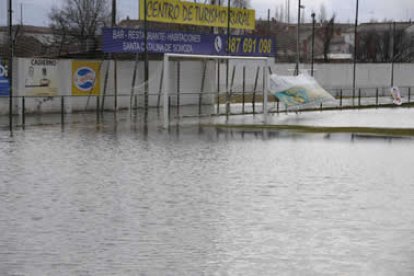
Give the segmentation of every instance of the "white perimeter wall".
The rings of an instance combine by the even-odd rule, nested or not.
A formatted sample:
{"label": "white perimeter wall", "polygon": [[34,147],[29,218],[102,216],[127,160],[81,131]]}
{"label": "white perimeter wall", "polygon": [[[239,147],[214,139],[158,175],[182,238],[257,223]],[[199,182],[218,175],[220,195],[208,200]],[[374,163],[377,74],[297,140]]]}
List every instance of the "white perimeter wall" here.
{"label": "white perimeter wall", "polygon": [[[201,86],[205,64],[201,61],[180,60],[180,78],[179,82],[180,94],[180,104],[198,104],[199,96],[192,93],[201,91]],[[315,77],[325,89],[345,88],[352,88],[353,72],[353,64],[315,64]],[[356,82],[358,88],[389,87],[391,82],[391,64],[358,64],[356,72],[357,77]],[[234,93],[242,91],[243,81],[243,65],[246,69],[245,82],[246,91],[253,91],[257,67],[264,64],[256,61],[237,61],[231,60],[229,74],[229,86],[235,68],[235,75],[232,89]],[[118,108],[129,108],[130,98],[135,61],[117,61],[117,72]],[[203,89],[205,93],[202,99],[203,103],[213,103],[218,87],[216,81],[220,78],[220,91],[226,91],[226,65],[224,61],[220,65],[220,77],[217,71],[217,62],[208,60],[206,69],[205,82]],[[108,71],[108,80],[106,88],[105,109],[113,110],[115,86],[114,81],[114,61],[104,61],[100,71],[101,89],[101,96],[105,88],[105,76]],[[60,112],[61,108],[60,97],[26,98],[26,112]],[[58,86],[58,95],[70,96],[72,87],[72,60],[58,60],[57,65],[59,77]],[[151,61],[149,67],[149,102],[151,106],[156,106],[158,102],[158,97],[162,72],[162,61]],[[394,64],[394,84],[400,86],[414,86],[414,64]],[[88,97],[65,97],[65,112],[70,112],[96,109],[96,96],[91,96],[88,103]],[[24,59],[16,58],[13,73],[13,89],[15,96],[23,96],[24,80]],[[177,61],[170,61],[169,89],[172,104],[176,104],[178,84],[177,73]],[[142,107],[144,99],[143,94],[144,89],[143,62],[139,61],[135,85],[133,89],[134,94],[138,96],[138,105]],[[270,66],[273,73],[282,74],[292,74],[296,64],[274,64],[271,59]],[[8,114],[8,98],[0,98],[0,114]],[[259,74],[256,91],[259,92],[263,91],[263,71],[261,67]],[[15,113],[21,113],[21,99],[14,99],[14,106]],[[310,65],[306,65],[300,68],[310,69]],[[161,106],[163,101],[161,96]]]}

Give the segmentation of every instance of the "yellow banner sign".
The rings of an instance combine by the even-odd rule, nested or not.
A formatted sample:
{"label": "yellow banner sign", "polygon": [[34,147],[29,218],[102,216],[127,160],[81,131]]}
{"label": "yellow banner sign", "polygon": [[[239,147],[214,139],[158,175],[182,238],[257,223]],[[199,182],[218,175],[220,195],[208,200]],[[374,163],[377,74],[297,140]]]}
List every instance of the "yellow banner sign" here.
{"label": "yellow banner sign", "polygon": [[100,68],[101,62],[94,61],[72,60],[72,95],[100,95]]}
{"label": "yellow banner sign", "polygon": [[[227,7],[223,6],[209,5],[195,3],[175,0],[147,0],[147,20],[150,21],[168,23],[189,24],[194,25],[226,28],[228,24],[228,12]],[[255,10],[250,9],[232,8],[230,10],[230,28],[255,30]],[[144,21],[144,1],[140,0],[140,19]]]}

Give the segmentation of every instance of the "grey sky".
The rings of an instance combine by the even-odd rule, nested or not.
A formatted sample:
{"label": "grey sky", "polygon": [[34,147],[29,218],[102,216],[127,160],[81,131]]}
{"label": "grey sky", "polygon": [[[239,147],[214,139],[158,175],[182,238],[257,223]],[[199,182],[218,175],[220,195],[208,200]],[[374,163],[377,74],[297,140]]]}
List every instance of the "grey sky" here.
{"label": "grey sky", "polygon": [[[414,20],[414,0],[359,0],[360,6],[359,13],[360,21],[365,22],[374,19],[381,21],[386,18],[396,20]],[[20,22],[20,4],[23,3],[23,16],[25,24],[40,25],[48,25],[48,19],[47,15],[53,5],[60,5],[64,0],[13,0],[14,18],[14,22]],[[355,17],[355,6],[356,0],[301,0],[305,8],[305,18],[309,22],[311,12],[314,10],[318,17],[321,4],[325,5],[327,11],[327,15],[330,16],[335,13],[338,20],[342,22],[353,22]],[[267,10],[271,9],[271,16],[274,16],[276,8],[286,3],[286,0],[250,0],[251,7],[255,9],[257,17],[267,18]],[[118,18],[123,20],[127,15],[131,18],[137,18],[138,10],[138,0],[117,0],[119,13]],[[7,0],[0,0],[0,25],[6,25]],[[291,10],[291,19],[296,20],[298,0],[290,0]]]}

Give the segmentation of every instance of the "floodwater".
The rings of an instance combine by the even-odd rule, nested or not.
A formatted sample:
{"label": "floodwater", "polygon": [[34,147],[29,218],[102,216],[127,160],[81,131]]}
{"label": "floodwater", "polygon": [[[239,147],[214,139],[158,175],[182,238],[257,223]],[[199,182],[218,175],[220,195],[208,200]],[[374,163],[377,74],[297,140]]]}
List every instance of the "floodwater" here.
{"label": "floodwater", "polygon": [[154,124],[144,128],[140,119],[131,119],[129,115],[107,116],[97,123],[94,114],[74,116],[65,126],[43,123],[16,130],[11,138],[6,130],[0,130],[0,275],[414,275],[414,139],[401,137],[377,137],[342,134],[333,135],[284,132],[227,130],[189,125],[165,130]]}

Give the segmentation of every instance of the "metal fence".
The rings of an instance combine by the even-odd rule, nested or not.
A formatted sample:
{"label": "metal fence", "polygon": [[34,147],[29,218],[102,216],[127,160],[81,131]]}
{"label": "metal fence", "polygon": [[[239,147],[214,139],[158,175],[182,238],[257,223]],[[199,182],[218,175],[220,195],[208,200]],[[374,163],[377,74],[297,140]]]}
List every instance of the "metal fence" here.
{"label": "metal fence", "polygon": [[[130,103],[115,110],[113,104],[115,95],[97,96],[58,96],[50,97],[28,96],[16,96],[12,98],[18,107],[13,116],[14,127],[24,127],[27,123],[27,118],[39,117],[51,115],[53,123],[65,125],[72,114],[81,113],[96,113],[97,121],[104,113],[129,111],[136,115],[142,114],[145,110],[144,103],[145,94],[136,94],[131,98],[131,94],[117,94],[118,102]],[[220,116],[231,115],[251,115],[263,113],[263,91],[232,91],[230,92],[200,92],[170,93],[168,99],[170,120],[180,119],[188,117]],[[349,88],[343,89],[330,89],[329,92],[335,97],[334,101],[288,107],[272,96],[268,95],[268,110],[272,113],[285,113],[303,111],[313,111],[336,110],[357,108],[390,107],[395,106],[388,87],[376,87],[374,88],[360,88],[355,91]],[[411,106],[414,87],[400,87],[403,106]],[[149,120],[157,121],[160,117],[162,104],[151,106]],[[198,97],[198,104],[182,105],[179,100],[186,97]],[[160,93],[150,93],[148,96],[151,102],[159,102]],[[8,126],[7,116],[0,116],[0,126],[4,127]],[[0,96],[0,104],[8,104],[9,97]],[[206,103],[205,98],[211,99],[211,103]],[[42,111],[37,107],[43,102]],[[225,108],[228,102],[230,109]]]}

